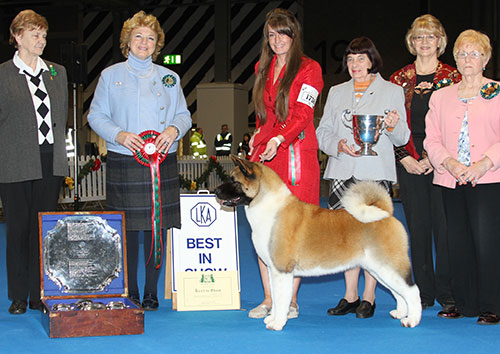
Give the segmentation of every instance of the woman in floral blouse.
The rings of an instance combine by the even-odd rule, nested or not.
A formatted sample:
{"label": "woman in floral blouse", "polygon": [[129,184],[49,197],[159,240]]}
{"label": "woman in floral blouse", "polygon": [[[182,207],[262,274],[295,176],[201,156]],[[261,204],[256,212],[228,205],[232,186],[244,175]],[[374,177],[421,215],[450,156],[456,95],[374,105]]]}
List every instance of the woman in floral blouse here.
{"label": "woman in floral blouse", "polygon": [[[431,15],[424,15],[415,19],[406,36],[406,45],[411,54],[416,55],[416,61],[392,74],[390,81],[404,87],[407,122],[411,132],[410,140],[406,146],[395,148],[400,193],[410,234],[411,256],[415,281],[419,288],[423,309],[433,305],[436,299],[442,306],[444,310],[454,307],[455,301],[451,293],[445,218],[440,187],[432,185],[433,170],[423,146],[425,135],[425,117],[428,110],[428,102],[433,91],[460,81],[461,77],[455,68],[441,62],[437,59],[445,51],[447,40],[445,31],[439,20]],[[432,243],[433,235],[436,249],[436,265],[433,261]]]}
{"label": "woman in floral blouse", "polygon": [[500,83],[483,75],[492,53],[492,48],[489,38],[483,33],[473,30],[466,30],[459,35],[454,45],[453,52],[457,67],[462,76],[462,81],[458,84],[447,87],[432,94],[426,119],[426,135],[424,146],[435,169],[433,183],[441,187],[448,228],[447,234],[450,266],[452,270],[451,287],[457,305],[448,311],[441,311],[441,317],[454,318],[465,316],[473,317],[478,316],[477,323],[481,325],[492,325],[500,323],[500,293],[499,289],[500,269],[500,240],[498,233],[500,222],[498,215],[498,198],[500,191]]}

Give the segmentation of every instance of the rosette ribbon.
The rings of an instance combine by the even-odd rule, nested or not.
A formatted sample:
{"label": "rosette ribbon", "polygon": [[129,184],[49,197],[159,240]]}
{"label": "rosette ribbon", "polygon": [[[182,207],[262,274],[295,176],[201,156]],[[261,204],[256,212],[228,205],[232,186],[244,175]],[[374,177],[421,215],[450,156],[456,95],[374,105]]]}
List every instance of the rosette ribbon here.
{"label": "rosette ribbon", "polygon": [[139,150],[135,151],[134,157],[140,164],[150,167],[151,175],[151,183],[152,187],[151,196],[152,205],[151,210],[152,234],[153,234],[150,254],[146,264],[149,264],[154,252],[154,259],[155,269],[160,268],[163,255],[163,245],[161,229],[162,221],[160,185],[160,171],[159,166],[167,156],[167,154],[160,153],[157,149],[154,143],[156,139],[160,134],[156,131],[152,130],[141,132],[139,135],[144,141],[143,147]]}
{"label": "rosette ribbon", "polygon": [[288,155],[289,162],[288,163],[288,183],[293,186],[299,186],[301,181],[301,173],[302,169],[301,164],[301,142],[303,141],[299,139],[290,145]]}
{"label": "rosette ribbon", "polygon": [[299,135],[295,142],[289,146],[288,159],[288,183],[293,186],[299,186],[301,182],[302,175],[301,146],[302,142],[305,137],[305,131],[302,131]]}

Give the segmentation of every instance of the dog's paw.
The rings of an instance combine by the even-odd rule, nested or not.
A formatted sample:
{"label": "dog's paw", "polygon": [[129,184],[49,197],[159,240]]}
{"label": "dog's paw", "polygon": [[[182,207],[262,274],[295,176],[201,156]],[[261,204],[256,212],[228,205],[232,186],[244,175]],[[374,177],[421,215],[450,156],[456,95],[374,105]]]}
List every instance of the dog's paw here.
{"label": "dog's paw", "polygon": [[266,328],[270,330],[281,331],[285,325],[287,321],[286,320],[284,321],[273,320],[266,323]]}
{"label": "dog's paw", "polygon": [[274,316],[271,314],[269,315],[264,318],[264,322],[266,325],[271,322],[274,321]]}
{"label": "dog's paw", "polygon": [[401,319],[401,325],[404,327],[408,327],[412,328],[417,326],[419,324],[420,320],[420,318],[408,317],[404,317],[406,318]]}
{"label": "dog's paw", "polygon": [[397,309],[393,309],[395,310],[390,311],[390,316],[395,319],[401,319],[405,317],[406,317],[406,311],[402,311]]}

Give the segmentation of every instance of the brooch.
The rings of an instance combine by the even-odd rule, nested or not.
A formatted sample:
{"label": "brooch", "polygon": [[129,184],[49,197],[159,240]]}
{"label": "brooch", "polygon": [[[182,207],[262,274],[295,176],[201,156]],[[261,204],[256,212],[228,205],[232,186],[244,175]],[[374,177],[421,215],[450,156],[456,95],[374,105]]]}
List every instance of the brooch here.
{"label": "brooch", "polygon": [[174,86],[175,86],[176,82],[176,78],[172,75],[171,74],[167,74],[162,78],[162,82],[166,87],[170,88]]}
{"label": "brooch", "polygon": [[53,65],[49,65],[51,78],[52,81],[54,77],[58,74],[56,70],[54,69]]}
{"label": "brooch", "polygon": [[453,81],[451,79],[445,78],[441,80],[434,85],[435,90],[452,85],[453,85]]}
{"label": "brooch", "polygon": [[500,91],[500,85],[494,82],[490,82],[486,84],[480,89],[480,92],[481,96],[485,99],[491,99],[498,95]]}

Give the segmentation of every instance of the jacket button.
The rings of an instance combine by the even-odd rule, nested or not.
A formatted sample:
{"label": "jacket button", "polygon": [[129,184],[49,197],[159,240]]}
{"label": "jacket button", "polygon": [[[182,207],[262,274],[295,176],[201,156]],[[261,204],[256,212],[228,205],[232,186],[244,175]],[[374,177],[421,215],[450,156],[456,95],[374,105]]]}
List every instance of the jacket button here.
{"label": "jacket button", "polygon": [[159,92],[156,94],[159,96],[161,96],[161,93]]}
{"label": "jacket button", "polygon": [[160,124],[164,124],[166,122],[164,121],[160,121]]}
{"label": "jacket button", "polygon": [[164,109],[163,105],[161,108],[160,106],[160,110],[164,110]]}

